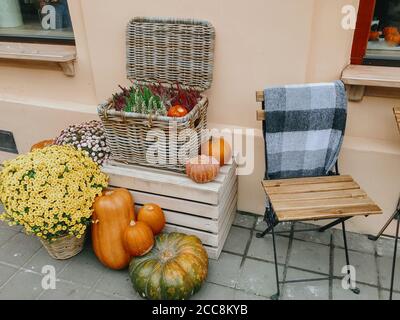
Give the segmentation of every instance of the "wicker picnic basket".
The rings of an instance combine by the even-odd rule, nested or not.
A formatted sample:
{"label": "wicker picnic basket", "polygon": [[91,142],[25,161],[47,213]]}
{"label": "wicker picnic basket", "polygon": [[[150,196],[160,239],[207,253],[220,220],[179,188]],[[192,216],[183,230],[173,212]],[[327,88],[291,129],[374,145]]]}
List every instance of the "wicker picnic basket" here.
{"label": "wicker picnic basket", "polygon": [[[183,89],[190,88],[202,92],[211,87],[213,67],[215,32],[213,26],[206,21],[138,17],[130,21],[127,28],[127,77],[135,84],[144,85],[158,83],[167,87],[172,87],[178,83]],[[147,115],[114,110],[110,110],[110,102],[104,103],[98,107],[98,113],[105,127],[107,143],[111,150],[111,160],[129,164],[136,164],[181,172],[185,171],[185,161],[198,153],[203,137],[202,130],[207,128],[207,116],[208,98],[202,94],[202,98],[189,114],[181,118],[172,118],[165,116]]]}

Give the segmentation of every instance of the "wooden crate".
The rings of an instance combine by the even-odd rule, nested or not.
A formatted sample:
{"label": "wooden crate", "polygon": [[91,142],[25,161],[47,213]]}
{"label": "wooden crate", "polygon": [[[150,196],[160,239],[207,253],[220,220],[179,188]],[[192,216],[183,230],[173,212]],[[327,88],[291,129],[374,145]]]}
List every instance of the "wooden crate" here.
{"label": "wooden crate", "polygon": [[137,207],[150,202],[159,204],[163,208],[167,221],[166,232],[180,232],[198,236],[205,246],[211,259],[218,259],[225,242],[234,219],[237,207],[237,199],[238,183],[236,173],[236,165],[227,165],[221,168],[221,172],[215,181],[207,184],[196,184],[183,174],[136,166],[126,165],[110,161],[102,168],[104,172],[110,176],[110,186],[130,189],[135,199]]}

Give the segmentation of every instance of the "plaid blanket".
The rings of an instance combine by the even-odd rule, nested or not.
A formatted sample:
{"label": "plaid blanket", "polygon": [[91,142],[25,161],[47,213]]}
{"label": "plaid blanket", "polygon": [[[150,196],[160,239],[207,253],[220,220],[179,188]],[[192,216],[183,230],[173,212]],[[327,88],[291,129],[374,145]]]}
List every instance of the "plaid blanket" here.
{"label": "plaid blanket", "polygon": [[300,85],[292,85],[281,87],[273,87],[265,89],[265,104],[266,120],[263,127],[266,144],[267,170],[267,175],[269,179],[321,176],[327,175],[334,166],[338,158],[343,139],[346,124],[347,110],[347,99],[344,85],[340,80],[332,83],[327,83]]}

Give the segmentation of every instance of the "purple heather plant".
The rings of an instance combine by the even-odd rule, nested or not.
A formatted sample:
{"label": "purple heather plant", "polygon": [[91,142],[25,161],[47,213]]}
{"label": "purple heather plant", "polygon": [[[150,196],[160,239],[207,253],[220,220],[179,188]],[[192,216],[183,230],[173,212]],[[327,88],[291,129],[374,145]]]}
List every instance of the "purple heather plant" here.
{"label": "purple heather plant", "polygon": [[77,125],[72,125],[61,132],[60,136],[56,139],[55,144],[58,145],[71,145],[80,150],[85,150],[88,154],[97,164],[102,165],[104,161],[108,159],[110,155],[110,148],[107,146],[104,128],[101,122],[94,120],[88,122]]}

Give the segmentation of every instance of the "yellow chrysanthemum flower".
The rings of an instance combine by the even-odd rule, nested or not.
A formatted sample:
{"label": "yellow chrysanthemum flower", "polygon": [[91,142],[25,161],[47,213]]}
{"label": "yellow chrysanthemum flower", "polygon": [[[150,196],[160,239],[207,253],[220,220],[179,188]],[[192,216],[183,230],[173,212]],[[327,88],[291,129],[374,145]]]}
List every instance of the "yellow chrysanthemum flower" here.
{"label": "yellow chrysanthemum flower", "polygon": [[83,152],[69,146],[50,146],[18,157],[13,160],[4,162],[4,167],[0,174],[0,200],[6,211],[0,216],[0,220],[7,220],[10,224],[23,226],[28,233],[35,234],[44,239],[49,240],[69,234],[77,236],[82,236],[81,230],[86,230],[86,226],[90,220],[93,211],[92,206],[96,197],[100,195],[102,191],[107,185],[108,177],[100,171],[99,166]]}

